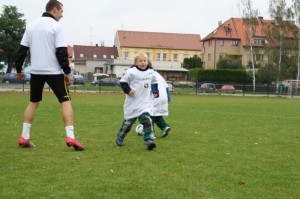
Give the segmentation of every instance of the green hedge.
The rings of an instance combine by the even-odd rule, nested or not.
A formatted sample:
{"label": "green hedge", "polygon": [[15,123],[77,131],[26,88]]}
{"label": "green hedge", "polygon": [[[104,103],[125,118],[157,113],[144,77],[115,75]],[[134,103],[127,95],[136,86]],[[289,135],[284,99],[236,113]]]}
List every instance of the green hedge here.
{"label": "green hedge", "polygon": [[204,81],[223,82],[229,82],[246,83],[251,82],[251,78],[247,73],[245,70],[238,70],[222,69],[212,70],[208,70],[196,68],[194,69],[189,70],[188,75],[188,76],[190,80],[199,81]]}

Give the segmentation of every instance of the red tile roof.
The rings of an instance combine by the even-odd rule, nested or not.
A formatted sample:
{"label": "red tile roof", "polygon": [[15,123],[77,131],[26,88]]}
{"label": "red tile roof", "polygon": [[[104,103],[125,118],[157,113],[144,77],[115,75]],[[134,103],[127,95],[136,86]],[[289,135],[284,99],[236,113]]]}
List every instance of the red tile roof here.
{"label": "red tile roof", "polygon": [[[250,42],[249,36],[248,33],[248,27],[242,18],[231,18],[222,24],[216,29],[205,37],[202,41],[206,41],[212,39],[236,39],[241,41],[242,46],[249,46]],[[272,30],[277,28],[275,25],[275,20],[267,20],[260,18],[257,19],[257,24],[255,27],[254,33],[254,37],[260,38],[265,38],[268,46],[273,46],[274,42],[270,36],[270,34]],[[287,38],[295,38],[292,33],[291,31],[284,30],[284,36]],[[293,23],[287,21],[284,23]],[[228,27],[229,27],[231,31],[228,31]],[[296,27],[294,23],[292,25]]]}
{"label": "red tile roof", "polygon": [[68,53],[68,57],[71,59],[73,56],[73,47],[68,45],[67,47]]}
{"label": "red tile roof", "polygon": [[183,34],[171,33],[149,32],[131,31],[127,31],[117,30],[117,36],[120,42],[120,47],[143,48],[169,49],[180,50],[201,50],[202,48],[200,41],[200,35],[196,34]]}
{"label": "red tile roof", "polygon": [[[97,59],[103,59],[103,55],[106,55],[107,59],[111,59],[111,54],[115,58],[119,57],[118,56],[117,48],[116,47],[112,47],[94,46],[87,46],[75,45],[73,46],[74,54],[74,59],[94,59],[94,55],[96,54],[97,55]],[[80,57],[80,54],[84,55],[82,56],[84,57]]]}

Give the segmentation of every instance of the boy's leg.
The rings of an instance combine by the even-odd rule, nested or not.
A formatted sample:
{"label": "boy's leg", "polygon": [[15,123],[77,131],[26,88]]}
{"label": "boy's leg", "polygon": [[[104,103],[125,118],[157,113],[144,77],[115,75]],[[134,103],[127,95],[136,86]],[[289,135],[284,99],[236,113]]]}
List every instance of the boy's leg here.
{"label": "boy's leg", "polygon": [[156,135],[154,125],[156,120],[156,116],[151,116],[152,124],[152,131],[150,136],[152,140],[156,139]]}
{"label": "boy's leg", "polygon": [[131,118],[133,119],[125,120],[124,120],[118,133],[116,141],[116,144],[120,146],[123,146],[124,139],[127,134],[130,130],[132,126],[136,120],[136,118]]}
{"label": "boy's leg", "polygon": [[162,130],[161,137],[166,137],[171,129],[169,125],[166,122],[163,116],[157,116],[155,122],[160,129]]}
{"label": "boy's leg", "polygon": [[150,150],[151,150],[156,147],[156,146],[152,139],[151,138],[151,134],[153,131],[152,120],[149,113],[143,113],[139,118],[140,123],[143,125],[144,129],[144,141],[146,141],[147,145],[147,149]]}

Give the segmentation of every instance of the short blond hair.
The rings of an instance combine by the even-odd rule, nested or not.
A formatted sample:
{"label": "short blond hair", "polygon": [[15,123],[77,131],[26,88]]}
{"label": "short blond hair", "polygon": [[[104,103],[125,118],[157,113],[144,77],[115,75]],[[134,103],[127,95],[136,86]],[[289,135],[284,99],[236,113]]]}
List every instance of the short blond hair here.
{"label": "short blond hair", "polygon": [[147,54],[145,53],[139,53],[135,56],[134,61],[135,62],[136,62],[138,58],[142,58],[140,57],[145,58],[148,60],[149,60]]}

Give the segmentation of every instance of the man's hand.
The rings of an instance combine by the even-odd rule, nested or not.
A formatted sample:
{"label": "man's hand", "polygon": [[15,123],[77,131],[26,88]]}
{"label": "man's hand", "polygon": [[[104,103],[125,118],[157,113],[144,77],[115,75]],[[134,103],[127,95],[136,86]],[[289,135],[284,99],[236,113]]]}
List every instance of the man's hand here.
{"label": "man's hand", "polygon": [[69,74],[65,76],[67,86],[69,86],[73,84],[73,76],[70,74]]}
{"label": "man's hand", "polygon": [[21,73],[17,73],[16,76],[16,78],[20,80],[24,80],[25,79],[25,75],[22,71]]}

